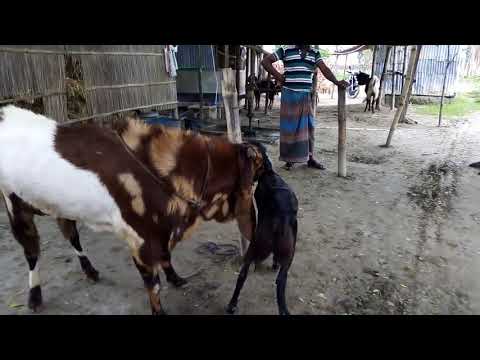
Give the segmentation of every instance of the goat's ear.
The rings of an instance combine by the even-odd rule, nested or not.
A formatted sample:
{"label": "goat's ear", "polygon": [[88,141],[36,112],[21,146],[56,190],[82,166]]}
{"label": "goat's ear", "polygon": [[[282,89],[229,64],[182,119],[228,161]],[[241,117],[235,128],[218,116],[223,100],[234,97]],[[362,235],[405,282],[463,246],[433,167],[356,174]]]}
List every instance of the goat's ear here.
{"label": "goat's ear", "polygon": [[247,151],[247,157],[250,159],[255,160],[257,157],[257,152],[250,146],[248,146]]}

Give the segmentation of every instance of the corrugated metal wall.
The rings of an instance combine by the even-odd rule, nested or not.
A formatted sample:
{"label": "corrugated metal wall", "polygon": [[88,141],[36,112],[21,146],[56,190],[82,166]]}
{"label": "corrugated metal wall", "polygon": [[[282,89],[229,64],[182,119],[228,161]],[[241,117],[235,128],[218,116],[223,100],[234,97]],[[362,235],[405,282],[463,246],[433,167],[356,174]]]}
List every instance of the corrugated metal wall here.
{"label": "corrugated metal wall", "polygon": [[[442,91],[443,77],[447,61],[448,45],[423,45],[417,69],[416,80],[413,86],[413,95],[432,96],[440,96]],[[459,56],[457,55],[454,62],[450,65],[447,74],[445,96],[454,96],[458,77]],[[377,53],[375,63],[375,74],[380,77],[382,72],[386,46],[381,44],[377,49]],[[402,73],[404,54],[404,46],[396,46],[395,70]],[[392,82],[391,75],[386,77],[385,82],[385,94],[391,94]],[[460,45],[450,45],[450,52],[449,57],[451,60],[460,49]],[[396,75],[396,85],[395,94],[400,95],[402,81],[401,76]],[[393,51],[386,69],[391,72],[393,60]],[[407,71],[410,48],[407,46],[407,54],[405,68],[405,72]]]}
{"label": "corrugated metal wall", "polygon": [[215,61],[215,45],[178,45],[177,57],[177,61],[179,70],[184,69],[190,69],[202,67],[202,69],[207,70],[212,70],[213,72]]}

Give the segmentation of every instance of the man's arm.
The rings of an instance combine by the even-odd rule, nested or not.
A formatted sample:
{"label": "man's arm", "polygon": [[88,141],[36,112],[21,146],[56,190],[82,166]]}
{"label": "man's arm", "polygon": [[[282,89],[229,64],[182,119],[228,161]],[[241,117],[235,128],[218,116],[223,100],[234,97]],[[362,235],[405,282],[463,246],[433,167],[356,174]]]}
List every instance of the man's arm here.
{"label": "man's arm", "polygon": [[320,70],[325,77],[327,79],[332,82],[337,86],[346,88],[349,85],[347,81],[341,80],[343,81],[338,81],[335,76],[326,64],[321,60],[320,60],[317,65]]}
{"label": "man's arm", "polygon": [[267,55],[269,56],[264,57],[264,58],[261,63],[264,68],[269,73],[275,78],[280,85],[283,84],[284,80],[284,76],[281,74],[274,68],[273,63],[276,62],[276,57],[272,54]]}

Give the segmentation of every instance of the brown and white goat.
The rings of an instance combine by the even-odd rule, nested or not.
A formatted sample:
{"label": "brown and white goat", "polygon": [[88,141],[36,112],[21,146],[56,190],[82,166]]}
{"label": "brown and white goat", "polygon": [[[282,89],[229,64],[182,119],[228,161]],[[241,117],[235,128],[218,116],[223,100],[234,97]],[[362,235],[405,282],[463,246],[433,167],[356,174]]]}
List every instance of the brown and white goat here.
{"label": "brown and white goat", "polygon": [[82,222],[94,230],[112,232],[125,241],[131,249],[133,260],[141,275],[148,293],[153,314],[164,314],[160,299],[160,268],[164,270],[168,282],[181,287],[186,281],[175,272],[171,262],[171,252],[177,243],[188,235],[200,221],[213,219],[220,222],[236,219],[242,234],[245,238],[253,240],[255,224],[255,213],[252,200],[253,182],[262,166],[262,155],[254,145],[234,144],[223,138],[210,138],[179,130],[146,125],[132,118],[120,131],[121,136],[110,130],[94,126],[63,127],[47,117],[13,106],[0,107],[0,189],[6,204],[13,235],[22,246],[29,266],[29,307],[36,311],[42,306],[42,299],[38,263],[40,253],[39,236],[34,221],[34,215],[49,215],[56,218],[64,236],[71,242],[87,277],[98,281],[98,274],[83,251],[75,223]]}

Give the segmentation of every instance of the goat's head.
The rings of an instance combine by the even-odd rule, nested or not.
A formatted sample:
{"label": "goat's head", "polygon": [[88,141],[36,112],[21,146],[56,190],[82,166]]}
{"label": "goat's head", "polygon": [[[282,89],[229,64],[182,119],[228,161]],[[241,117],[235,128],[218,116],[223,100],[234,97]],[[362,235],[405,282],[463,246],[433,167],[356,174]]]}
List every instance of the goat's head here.
{"label": "goat's head", "polygon": [[369,74],[362,72],[360,72],[356,74],[357,81],[359,85],[366,85],[369,83],[370,79],[370,75],[367,75]]}
{"label": "goat's head", "polygon": [[267,153],[267,151],[264,145],[258,141],[254,140],[249,140],[249,144],[253,145],[259,153],[260,155],[261,163],[258,168],[256,172],[256,176],[254,177],[254,181],[258,181],[259,177],[263,175],[265,173],[271,172],[273,171],[273,167],[271,162]]}

